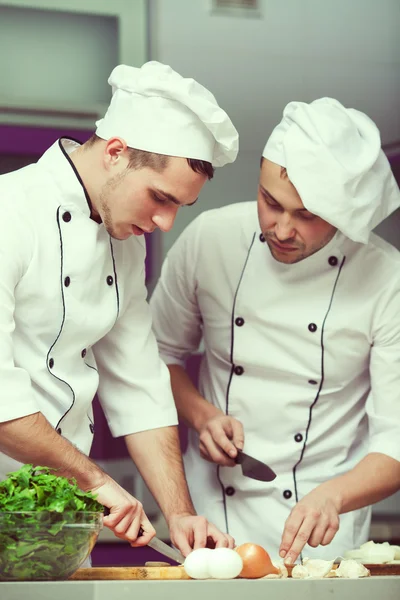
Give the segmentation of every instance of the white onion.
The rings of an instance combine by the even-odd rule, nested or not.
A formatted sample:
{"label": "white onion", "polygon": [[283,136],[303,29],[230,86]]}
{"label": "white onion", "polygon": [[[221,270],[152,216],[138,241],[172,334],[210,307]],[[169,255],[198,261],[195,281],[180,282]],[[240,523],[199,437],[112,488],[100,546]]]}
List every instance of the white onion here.
{"label": "white onion", "polygon": [[352,559],[369,564],[382,564],[390,562],[395,559],[396,551],[397,546],[392,546],[386,542],[384,543],[377,543],[370,541],[361,545],[359,549],[346,551],[344,554],[344,559]]}
{"label": "white onion", "polygon": [[193,579],[205,579],[210,578],[209,565],[209,554],[213,552],[211,549],[204,548],[200,548],[191,552],[186,558],[184,564],[184,568],[187,574]]}
{"label": "white onion", "polygon": [[237,577],[243,569],[243,563],[242,559],[238,553],[231,549],[225,548],[216,548],[208,558],[208,568],[211,577],[217,579],[232,579]]}

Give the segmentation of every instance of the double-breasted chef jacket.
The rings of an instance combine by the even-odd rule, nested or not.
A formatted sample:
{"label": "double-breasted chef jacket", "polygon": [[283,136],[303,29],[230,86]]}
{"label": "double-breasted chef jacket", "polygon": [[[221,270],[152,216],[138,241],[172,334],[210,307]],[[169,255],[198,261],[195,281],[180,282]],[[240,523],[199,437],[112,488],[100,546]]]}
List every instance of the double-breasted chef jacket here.
{"label": "double-breasted chef jacket", "polygon": [[[185,358],[196,350],[203,336],[205,350],[200,369],[200,391],[205,398],[224,412],[241,421],[245,431],[245,451],[269,465],[278,475],[273,482],[265,483],[243,476],[240,466],[221,467],[200,458],[197,434],[191,429],[185,461],[187,477],[197,511],[232,534],[238,544],[249,541],[263,545],[272,555],[277,557],[285,520],[297,502],[322,482],[347,472],[369,452],[379,452],[400,460],[400,253],[374,234],[367,245],[353,242],[338,232],[323,249],[296,264],[283,264],[273,258],[260,230],[255,202],[245,202],[205,212],[187,227],[167,256],[160,279],[151,300],[153,323],[161,354],[166,363],[184,365]],[[367,540],[370,522],[370,507],[340,516],[341,528],[329,547],[305,548],[304,556],[333,558]]]}
{"label": "double-breasted chef jacket", "polygon": [[[90,200],[68,154],[79,144],[64,138],[55,143],[36,164],[0,177],[0,202],[3,226],[0,238],[0,374],[1,388],[0,421],[4,422],[41,411],[55,429],[87,455],[90,451],[93,435],[92,399],[97,392],[113,435],[120,436],[178,423],[170,387],[168,370],[160,359],[151,326],[151,319],[144,279],[145,241],[135,236],[121,242],[111,238],[104,227],[90,218]],[[1,453],[0,458],[0,477],[19,467],[18,463]]]}

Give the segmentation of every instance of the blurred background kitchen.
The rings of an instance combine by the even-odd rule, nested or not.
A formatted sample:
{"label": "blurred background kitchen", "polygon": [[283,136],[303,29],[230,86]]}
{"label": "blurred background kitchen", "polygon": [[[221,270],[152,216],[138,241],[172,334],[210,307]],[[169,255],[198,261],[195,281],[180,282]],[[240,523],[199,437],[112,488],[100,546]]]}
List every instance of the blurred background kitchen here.
{"label": "blurred background kitchen", "polygon": [[[104,114],[111,97],[107,77],[118,62],[138,66],[151,58],[169,64],[182,75],[193,77],[211,90],[232,119],[240,134],[240,152],[236,163],[217,170],[212,182],[207,184],[198,203],[179,212],[173,230],[166,234],[154,233],[148,240],[147,281],[150,294],[158,277],[163,257],[186,225],[201,211],[231,203],[255,199],[261,151],[274,126],[280,121],[283,108],[291,100],[310,101],[323,96],[335,97],[346,106],[356,108],[368,114],[380,128],[383,146],[400,183],[400,0],[4,0],[0,0],[0,173],[5,173],[35,161],[62,134],[84,141],[93,133],[95,121]],[[92,456],[126,489],[141,500],[160,537],[167,539],[168,533],[157,506],[129,459],[122,440],[113,440],[101,411],[96,404],[96,427]],[[371,540],[400,543],[400,493],[374,506]],[[93,555],[94,564],[134,564],[131,548],[104,529]],[[400,210],[378,227],[377,232],[400,249]],[[5,226],[7,216],[0,215]],[[186,434],[182,430],[182,445]]]}

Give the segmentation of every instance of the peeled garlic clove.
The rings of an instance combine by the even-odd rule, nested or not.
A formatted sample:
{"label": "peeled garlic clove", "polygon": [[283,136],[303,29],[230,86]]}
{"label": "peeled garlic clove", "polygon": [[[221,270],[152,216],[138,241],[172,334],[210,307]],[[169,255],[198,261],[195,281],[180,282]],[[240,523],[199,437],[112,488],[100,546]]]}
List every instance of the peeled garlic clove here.
{"label": "peeled garlic clove", "polygon": [[342,560],[339,566],[336,570],[336,576],[343,578],[357,578],[370,576],[370,571],[362,564],[352,559]]}
{"label": "peeled garlic clove", "polygon": [[309,577],[319,577],[321,578],[326,576],[331,570],[334,564],[334,560],[329,561],[320,559],[308,559],[304,564],[303,560],[303,565],[306,569]]}
{"label": "peeled garlic clove", "polygon": [[308,577],[308,572],[306,567],[302,565],[298,564],[297,566],[296,564],[292,570],[291,577],[295,579],[304,579]]}

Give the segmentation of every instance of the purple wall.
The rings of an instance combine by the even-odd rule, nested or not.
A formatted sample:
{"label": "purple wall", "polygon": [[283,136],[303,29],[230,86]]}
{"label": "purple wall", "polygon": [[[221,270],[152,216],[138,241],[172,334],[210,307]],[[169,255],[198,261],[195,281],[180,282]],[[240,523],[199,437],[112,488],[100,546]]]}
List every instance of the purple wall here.
{"label": "purple wall", "polygon": [[31,154],[33,157],[37,158],[42,154],[59,138],[63,136],[68,136],[83,142],[89,138],[93,132],[86,130],[63,128],[64,129],[28,126],[0,125],[0,154],[15,155],[27,155]]}

